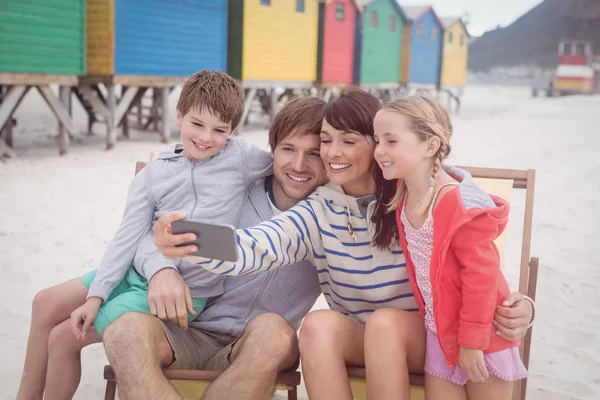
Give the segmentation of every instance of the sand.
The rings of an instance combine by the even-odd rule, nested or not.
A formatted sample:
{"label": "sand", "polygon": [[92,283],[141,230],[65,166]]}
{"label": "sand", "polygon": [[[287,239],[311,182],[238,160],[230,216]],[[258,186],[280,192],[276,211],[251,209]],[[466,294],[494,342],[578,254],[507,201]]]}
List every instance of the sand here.
{"label": "sand", "polygon": [[[530,400],[600,399],[600,269],[595,255],[599,253],[600,218],[595,204],[600,193],[600,162],[597,158],[600,150],[600,97],[531,98],[528,89],[474,86],[467,88],[461,113],[454,117],[455,134],[450,162],[454,164],[537,170],[532,255],[540,257],[541,262],[528,394]],[[16,114],[19,122],[14,136],[17,158],[0,161],[0,399],[13,399],[19,383],[30,320],[32,298],[40,289],[77,276],[95,267],[120,220],[128,185],[132,177],[135,160],[145,160],[149,152],[164,148],[155,133],[133,132],[130,141],[120,140],[113,151],[104,151],[103,126],[97,125],[94,137],[85,135],[86,119],[80,107],[75,107],[75,126],[79,132],[68,155],[59,158],[53,137],[57,123],[37,93],[31,91]],[[102,347],[97,345],[84,350],[82,382],[75,399],[103,398],[102,368],[106,361]],[[517,288],[523,196],[514,196],[506,251],[506,272],[513,288]],[[248,141],[267,148],[265,124],[256,124],[242,135]],[[316,307],[327,307],[321,298]],[[171,120],[173,133],[177,128]],[[171,98],[174,107],[175,94]]]}

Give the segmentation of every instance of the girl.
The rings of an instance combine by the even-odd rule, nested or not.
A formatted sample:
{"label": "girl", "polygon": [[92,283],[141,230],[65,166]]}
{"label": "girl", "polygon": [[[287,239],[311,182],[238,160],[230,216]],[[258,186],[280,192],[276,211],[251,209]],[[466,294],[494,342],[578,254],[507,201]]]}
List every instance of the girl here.
{"label": "girl", "polygon": [[[444,168],[441,163],[449,153],[452,128],[448,114],[439,103],[424,97],[407,97],[391,102],[379,111],[374,121],[376,147],[375,156],[386,180],[400,179],[397,190],[389,202],[387,212],[395,211],[401,244],[405,252],[409,279],[425,324],[426,338],[425,389],[429,399],[510,399],[512,392],[512,382],[526,377],[527,372],[519,356],[518,342],[505,340],[497,336],[492,324],[496,307],[502,303],[509,291],[508,284],[501,272],[499,254],[493,242],[506,226],[509,209],[508,203],[500,198],[488,195],[476,186],[469,174],[456,168]],[[421,331],[416,327],[408,335],[419,335]],[[421,352],[419,348],[411,348],[408,352]]]}

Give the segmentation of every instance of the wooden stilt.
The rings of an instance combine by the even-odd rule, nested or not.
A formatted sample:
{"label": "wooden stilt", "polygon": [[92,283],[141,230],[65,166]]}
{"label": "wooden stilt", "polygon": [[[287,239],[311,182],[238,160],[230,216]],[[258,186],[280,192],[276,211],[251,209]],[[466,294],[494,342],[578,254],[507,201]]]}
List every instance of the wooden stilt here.
{"label": "wooden stilt", "polygon": [[115,146],[116,142],[116,134],[117,134],[115,121],[116,103],[115,88],[113,84],[106,84],[107,92],[107,107],[108,109],[107,128],[106,149],[109,150]]}
{"label": "wooden stilt", "polygon": [[244,123],[243,124],[239,124],[237,129],[236,130],[235,134],[237,135],[241,133],[243,129],[242,130],[242,125],[246,125],[249,115],[252,103],[257,93],[257,88],[252,88],[248,90],[246,95],[244,111],[241,119]]}
{"label": "wooden stilt", "polygon": [[169,111],[169,97],[170,87],[162,87],[161,90],[162,114],[161,129],[161,143],[168,143],[170,138],[169,127],[168,123]]}
{"label": "wooden stilt", "polygon": [[[59,155],[63,155],[67,153],[70,143],[70,137],[69,133],[63,124],[59,122],[57,142],[59,149]],[[71,88],[67,86],[60,86],[59,91],[59,99],[65,108],[70,119],[71,116]]]}

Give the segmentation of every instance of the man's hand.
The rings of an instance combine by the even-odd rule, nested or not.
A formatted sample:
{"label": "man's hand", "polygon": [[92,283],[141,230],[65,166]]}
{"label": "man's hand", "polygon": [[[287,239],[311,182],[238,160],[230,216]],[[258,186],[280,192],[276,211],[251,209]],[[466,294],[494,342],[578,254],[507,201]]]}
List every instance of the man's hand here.
{"label": "man's hand", "polygon": [[178,323],[184,329],[188,329],[188,322],[187,313],[196,316],[189,288],[179,274],[178,271],[171,268],[165,268],[156,273],[149,282],[148,293],[148,298],[151,314],[156,316],[162,320],[169,320],[174,323]]}
{"label": "man's hand", "polygon": [[497,330],[496,332],[499,336],[508,341],[515,341],[524,337],[528,330],[533,313],[532,305],[529,301],[525,300],[520,293],[516,292],[510,294],[502,304],[496,308],[495,317],[493,322]]}
{"label": "man's hand", "polygon": [[154,242],[160,252],[168,259],[178,259],[183,258],[189,254],[198,251],[197,245],[190,245],[183,247],[174,247],[177,245],[190,242],[196,240],[196,235],[192,233],[185,234],[173,235],[171,229],[171,223],[178,220],[184,219],[186,215],[183,211],[179,211],[166,214],[160,217],[153,226]]}

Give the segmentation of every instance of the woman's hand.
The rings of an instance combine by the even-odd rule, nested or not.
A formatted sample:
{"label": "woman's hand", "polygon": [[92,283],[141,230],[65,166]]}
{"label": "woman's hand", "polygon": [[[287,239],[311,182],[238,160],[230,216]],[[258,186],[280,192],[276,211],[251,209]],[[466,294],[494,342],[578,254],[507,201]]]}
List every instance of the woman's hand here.
{"label": "woman's hand", "polygon": [[97,316],[100,307],[102,303],[102,299],[98,297],[92,297],[86,301],[86,303],[71,313],[71,330],[75,338],[79,340],[84,340],[90,327]]}
{"label": "woman's hand", "polygon": [[482,383],[490,377],[484,360],[484,354],[482,350],[475,349],[471,349],[460,347],[459,354],[459,365],[464,371],[470,381],[475,382]]}
{"label": "woman's hand", "polygon": [[176,247],[176,245],[192,242],[192,241],[196,240],[196,235],[192,233],[173,235],[171,229],[171,223],[175,221],[184,219],[186,216],[185,212],[179,211],[166,214],[160,217],[154,225],[153,227],[154,243],[166,259],[180,259],[185,257],[191,253],[198,251],[197,245],[190,245],[183,247]]}

